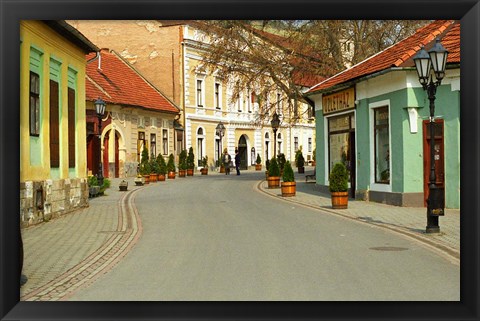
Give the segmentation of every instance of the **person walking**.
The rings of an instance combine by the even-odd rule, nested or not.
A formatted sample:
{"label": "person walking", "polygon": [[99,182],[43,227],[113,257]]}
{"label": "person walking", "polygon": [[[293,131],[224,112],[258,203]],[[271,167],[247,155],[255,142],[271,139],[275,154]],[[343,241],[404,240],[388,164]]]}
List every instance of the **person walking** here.
{"label": "person walking", "polygon": [[238,175],[240,175],[240,168],[239,170],[241,160],[240,159],[240,155],[238,149],[236,149],[235,152],[235,163],[237,174]]}
{"label": "person walking", "polygon": [[224,166],[226,175],[230,175],[230,167],[231,157],[228,153],[228,151],[226,147],[224,150],[223,159],[222,159]]}

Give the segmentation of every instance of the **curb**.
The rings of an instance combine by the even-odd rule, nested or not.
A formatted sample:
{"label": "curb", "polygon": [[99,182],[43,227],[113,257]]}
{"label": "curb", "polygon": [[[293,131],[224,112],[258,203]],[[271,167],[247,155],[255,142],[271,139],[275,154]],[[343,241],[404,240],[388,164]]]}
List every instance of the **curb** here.
{"label": "curb", "polygon": [[421,242],[426,247],[447,259],[453,264],[460,265],[460,253],[455,249],[438,243],[418,234],[413,233],[402,227],[387,225],[388,224],[370,222],[363,220],[358,217],[351,216],[338,211],[300,202],[295,200],[290,197],[284,197],[272,194],[265,190],[262,186],[266,180],[261,180],[255,187],[255,189],[273,198],[282,200],[286,202],[292,203],[331,214],[339,216],[343,218],[353,220],[353,221],[388,230],[417,241]]}

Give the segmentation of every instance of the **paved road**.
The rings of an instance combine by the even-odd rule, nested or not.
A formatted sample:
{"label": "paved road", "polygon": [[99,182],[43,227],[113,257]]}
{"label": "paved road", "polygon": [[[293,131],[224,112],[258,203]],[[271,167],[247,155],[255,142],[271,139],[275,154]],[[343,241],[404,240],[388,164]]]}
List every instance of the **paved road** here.
{"label": "paved road", "polygon": [[142,234],[135,246],[113,270],[101,277],[93,284],[76,292],[69,300],[132,301],[183,300],[393,300],[460,300],[460,277],[459,266],[432,252],[420,243],[372,225],[363,224],[324,212],[277,200],[255,190],[262,173],[249,172],[239,176],[209,175],[151,184],[135,195],[135,202],[143,229]]}

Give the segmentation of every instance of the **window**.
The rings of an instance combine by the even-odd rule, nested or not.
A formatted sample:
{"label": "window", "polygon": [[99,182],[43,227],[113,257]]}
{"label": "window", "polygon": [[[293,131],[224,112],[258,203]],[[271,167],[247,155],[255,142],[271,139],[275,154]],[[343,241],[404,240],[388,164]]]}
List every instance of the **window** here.
{"label": "window", "polygon": [[49,129],[50,137],[50,166],[53,168],[58,168],[60,165],[60,147],[59,124],[59,87],[57,82],[50,80],[50,112],[49,123],[50,131]]}
{"label": "window", "polygon": [[203,95],[202,91],[203,81],[198,79],[197,82],[197,106],[199,107],[203,107],[203,101],[202,97]]}
{"label": "window", "polygon": [[265,133],[265,159],[268,160],[269,160],[269,144],[270,140],[269,137],[269,133]]}
{"label": "window", "polygon": [[215,83],[215,105],[216,109],[221,109],[221,99],[220,92],[221,88],[219,83]]}
{"label": "window", "polygon": [[150,144],[151,148],[150,149],[151,157],[156,157],[156,134],[154,133],[152,133],[150,139]]}
{"label": "window", "polygon": [[137,126],[140,128],[145,128],[145,118],[142,116],[138,116]]}
{"label": "window", "polygon": [[163,129],[162,137],[163,141],[163,153],[164,155],[168,155],[168,131],[167,129]]}
{"label": "window", "polygon": [[282,144],[282,137],[280,132],[279,134],[278,132],[277,137],[278,153],[282,153],[282,148],[281,150]]}
{"label": "window", "polygon": [[312,139],[310,136],[308,139],[308,152],[311,153],[312,151]]}
{"label": "window", "polygon": [[30,111],[30,136],[39,136],[40,132],[40,76],[36,73],[30,71],[30,103],[29,107]]}
{"label": "window", "polygon": [[298,151],[299,148],[298,137],[294,137],[294,151]]}
{"label": "window", "polygon": [[140,131],[138,132],[137,149],[137,162],[139,162],[140,164],[141,158],[141,153],[144,148],[145,144],[145,133]]}
{"label": "window", "polygon": [[76,93],[74,89],[68,87],[68,150],[69,168],[75,167],[76,159],[75,161],[76,155],[76,151],[75,153],[76,148],[75,143],[76,137],[76,118],[75,114],[76,108]]}
{"label": "window", "polygon": [[202,128],[198,128],[197,133],[197,150],[198,166],[202,166],[202,162],[201,164],[202,159],[204,156],[204,147],[203,145],[205,136]]}
{"label": "window", "polygon": [[390,170],[389,165],[390,161],[389,142],[389,120],[388,107],[383,107],[374,109],[374,129],[375,151],[375,183],[390,184]]}
{"label": "window", "polygon": [[157,126],[157,119],[155,117],[151,117],[150,119],[150,123],[152,128],[156,128]]}

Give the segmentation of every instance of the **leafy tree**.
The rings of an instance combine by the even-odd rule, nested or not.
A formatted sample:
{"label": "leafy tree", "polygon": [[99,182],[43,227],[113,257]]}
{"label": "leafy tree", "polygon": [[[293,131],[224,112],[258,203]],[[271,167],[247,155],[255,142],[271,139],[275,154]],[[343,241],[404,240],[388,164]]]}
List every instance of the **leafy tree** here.
{"label": "leafy tree", "polygon": [[293,182],[295,181],[294,174],[290,161],[285,162],[285,166],[282,179],[283,179],[283,182]]}

